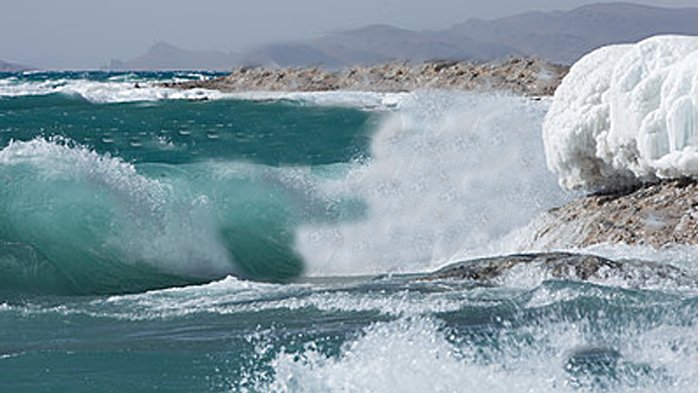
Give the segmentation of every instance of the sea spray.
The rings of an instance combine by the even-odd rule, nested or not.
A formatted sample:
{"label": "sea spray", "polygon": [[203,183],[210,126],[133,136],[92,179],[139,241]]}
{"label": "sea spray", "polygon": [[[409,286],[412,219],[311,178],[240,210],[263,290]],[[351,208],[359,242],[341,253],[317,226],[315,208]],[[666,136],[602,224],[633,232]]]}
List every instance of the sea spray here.
{"label": "sea spray", "polygon": [[451,260],[493,252],[489,246],[515,228],[526,224],[541,210],[555,206],[566,198],[544,166],[541,142],[539,138],[541,121],[547,107],[545,103],[507,95],[424,92],[414,94],[402,101],[398,108],[379,128],[372,138],[370,159],[355,167],[343,178],[319,182],[319,187],[325,194],[358,198],[367,205],[366,217],[352,222],[341,222],[328,225],[304,225],[297,230],[297,248],[307,262],[310,275],[375,273],[423,270]]}

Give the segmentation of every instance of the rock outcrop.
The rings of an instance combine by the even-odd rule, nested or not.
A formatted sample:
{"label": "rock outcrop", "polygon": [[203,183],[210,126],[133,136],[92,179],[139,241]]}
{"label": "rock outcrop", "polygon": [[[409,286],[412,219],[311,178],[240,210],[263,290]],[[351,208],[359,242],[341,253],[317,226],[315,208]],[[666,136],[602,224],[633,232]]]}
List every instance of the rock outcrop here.
{"label": "rock outcrop", "polygon": [[536,234],[527,248],[545,248],[582,247],[602,243],[623,243],[635,245],[650,245],[654,247],[660,247],[671,244],[697,244],[698,234],[698,186],[697,179],[676,179],[655,183],[607,194],[593,194],[574,201],[564,206],[551,210],[533,222],[528,230]]}
{"label": "rock outcrop", "polygon": [[225,92],[256,91],[324,91],[339,90],[393,92],[411,91],[418,89],[436,89],[490,91],[507,91],[529,96],[540,96],[552,94],[568,70],[566,66],[557,65],[530,58],[512,58],[502,61],[479,64],[467,62],[445,61],[436,61],[419,64],[393,63],[371,66],[355,66],[336,71],[332,71],[320,68],[282,68],[238,67],[228,76],[208,80],[169,84],[164,86],[184,89],[199,88],[213,89]]}
{"label": "rock outcrop", "polygon": [[624,283],[631,287],[642,287],[651,283],[668,282],[681,286],[692,287],[697,284],[697,277],[675,266],[646,261],[632,260],[615,261],[593,255],[558,252],[548,253],[518,254],[476,259],[451,264],[439,270],[419,278],[419,280],[433,280],[454,279],[472,281],[478,284],[498,284],[518,268],[528,266],[532,268],[539,268],[544,279],[556,279],[599,282],[613,281],[619,283]]}

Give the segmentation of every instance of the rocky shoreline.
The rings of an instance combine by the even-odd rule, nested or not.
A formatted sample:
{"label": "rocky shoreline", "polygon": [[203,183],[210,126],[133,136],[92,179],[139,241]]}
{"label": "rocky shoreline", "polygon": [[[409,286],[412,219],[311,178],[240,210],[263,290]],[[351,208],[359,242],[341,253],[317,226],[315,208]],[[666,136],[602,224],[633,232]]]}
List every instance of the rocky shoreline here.
{"label": "rocky shoreline", "polygon": [[[579,198],[561,207],[552,209],[525,228],[524,233],[536,233],[529,243],[521,245],[523,249],[549,250],[585,247],[603,243],[646,245],[658,248],[687,244],[697,245],[698,227],[698,180],[687,178],[642,185],[613,193],[598,193]],[[692,287],[697,286],[697,276],[676,266],[633,259],[614,261],[600,256],[581,253],[557,252],[538,252],[481,258],[453,263],[426,275],[419,276],[417,280],[437,280],[452,279],[469,281],[479,285],[498,285],[518,271],[519,267],[527,265],[537,267],[544,278],[605,283],[610,280],[623,283],[630,287],[643,287],[649,283],[665,283],[675,286]]]}
{"label": "rocky shoreline", "polygon": [[176,83],[165,83],[164,87],[184,89],[202,88],[230,92],[255,91],[330,91],[337,90],[391,92],[402,92],[423,89],[463,90],[476,91],[506,91],[525,96],[543,96],[552,95],[554,91],[568,71],[568,66],[552,64],[535,58],[522,58],[518,57],[489,63],[475,63],[460,61],[434,61],[418,64],[400,62],[369,66],[355,66],[335,71],[314,67],[292,68],[244,67],[236,68],[227,76],[207,80]]}
{"label": "rocky shoreline", "polygon": [[583,247],[601,243],[623,243],[633,245],[648,245],[658,248],[673,244],[697,244],[698,234],[698,179],[684,178],[642,185],[613,193],[601,193],[585,196],[561,207],[552,209],[533,223],[537,230],[531,246],[544,248]]}

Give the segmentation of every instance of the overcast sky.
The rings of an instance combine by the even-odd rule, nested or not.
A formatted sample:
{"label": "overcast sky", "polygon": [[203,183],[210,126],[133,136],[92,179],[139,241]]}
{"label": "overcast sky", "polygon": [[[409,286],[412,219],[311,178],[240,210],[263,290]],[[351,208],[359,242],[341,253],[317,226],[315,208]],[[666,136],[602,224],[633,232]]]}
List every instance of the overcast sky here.
{"label": "overcast sky", "polygon": [[[264,43],[305,39],[329,31],[347,29],[375,23],[386,23],[412,29],[435,29],[444,28],[471,17],[494,18],[531,10],[570,9],[580,5],[598,2],[602,0],[419,0],[257,0],[247,1],[221,0],[0,0],[0,59],[46,68],[96,68],[109,62],[111,58],[128,59],[139,55],[155,42],[164,41],[188,49],[217,49],[225,51],[237,51]],[[697,6],[697,0],[632,0],[631,2],[671,7]]]}

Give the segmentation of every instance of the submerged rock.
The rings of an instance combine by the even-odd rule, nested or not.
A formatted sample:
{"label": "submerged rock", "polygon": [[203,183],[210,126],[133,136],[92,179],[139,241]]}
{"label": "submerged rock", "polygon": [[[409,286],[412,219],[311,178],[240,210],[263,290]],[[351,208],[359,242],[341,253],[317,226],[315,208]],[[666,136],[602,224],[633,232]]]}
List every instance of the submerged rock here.
{"label": "submerged rock", "polygon": [[457,279],[474,281],[483,284],[498,284],[517,271],[523,272],[527,269],[530,274],[536,273],[545,279],[558,279],[580,281],[605,282],[612,281],[619,284],[623,283],[631,287],[641,287],[657,284],[671,284],[681,286],[694,286],[698,284],[695,276],[675,266],[646,261],[632,260],[615,261],[594,255],[560,252],[546,253],[517,254],[476,259],[454,263],[421,277],[421,280]]}
{"label": "submerged rock", "polygon": [[429,275],[430,279],[454,278],[481,281],[493,281],[520,264],[543,264],[550,270],[553,276],[561,278],[566,274],[567,278],[572,271],[575,277],[585,280],[592,276],[602,267],[613,268],[617,267],[615,262],[597,256],[566,253],[544,253],[540,254],[518,254],[477,259],[451,264]]}

